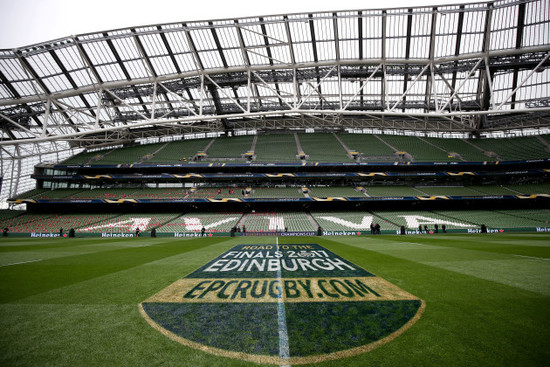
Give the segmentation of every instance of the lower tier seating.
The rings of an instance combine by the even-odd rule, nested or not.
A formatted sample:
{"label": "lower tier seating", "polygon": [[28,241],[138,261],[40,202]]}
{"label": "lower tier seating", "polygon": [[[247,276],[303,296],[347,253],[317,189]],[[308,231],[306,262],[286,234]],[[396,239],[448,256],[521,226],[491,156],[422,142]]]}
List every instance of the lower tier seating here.
{"label": "lower tier seating", "polygon": [[241,220],[240,225],[246,226],[246,232],[271,232],[288,230],[289,232],[304,231],[314,231],[317,229],[312,222],[306,213],[300,212],[270,213],[262,212],[246,214]]}
{"label": "lower tier seating", "polygon": [[243,213],[189,213],[184,215],[180,216],[158,228],[156,232],[163,233],[179,233],[200,232],[204,226],[206,232],[230,232],[232,227],[236,226],[238,221],[241,217]]}

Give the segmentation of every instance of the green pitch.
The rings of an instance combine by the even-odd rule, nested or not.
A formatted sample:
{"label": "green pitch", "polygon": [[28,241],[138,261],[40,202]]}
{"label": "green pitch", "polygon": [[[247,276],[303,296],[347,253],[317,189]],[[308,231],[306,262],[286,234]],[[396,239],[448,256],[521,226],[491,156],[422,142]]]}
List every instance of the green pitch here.
{"label": "green pitch", "polygon": [[[248,366],[257,364],[206,353],[175,342],[150,326],[140,313],[140,303],[240,244],[274,244],[276,239],[272,237],[175,239],[145,237],[126,239],[52,239],[0,238],[0,366],[68,365],[105,366]],[[550,358],[547,342],[550,338],[550,234],[449,235],[279,238],[280,243],[315,243],[423,300],[426,305],[422,317],[400,336],[366,353],[319,363],[323,366],[501,366],[506,365],[545,366]],[[308,311],[311,303],[284,303],[290,322],[304,324],[301,328],[308,332],[291,334],[290,344],[302,335],[308,340],[299,340],[304,353],[331,348],[322,337],[327,327],[342,333],[356,329],[354,309],[349,307],[349,318],[327,323],[323,315]],[[254,333],[238,339],[246,352],[261,338],[269,339],[274,335],[271,322],[255,325]],[[204,320],[219,327],[223,320]],[[247,304],[248,312],[257,312],[253,304]],[[237,335],[241,326],[231,325]]]}

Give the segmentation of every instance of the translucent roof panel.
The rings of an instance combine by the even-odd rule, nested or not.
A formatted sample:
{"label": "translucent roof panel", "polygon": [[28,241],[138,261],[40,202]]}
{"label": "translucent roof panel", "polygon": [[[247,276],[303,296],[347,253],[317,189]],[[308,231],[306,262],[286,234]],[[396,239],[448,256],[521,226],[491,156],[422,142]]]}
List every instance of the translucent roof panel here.
{"label": "translucent roof panel", "polygon": [[[511,112],[549,113],[550,89],[547,71],[550,67],[550,6],[548,0],[498,0],[491,2],[392,9],[367,9],[248,17],[150,25],[71,36],[11,50],[0,50],[0,118],[4,131],[0,143],[24,138],[51,139],[57,133],[80,144],[83,132],[123,139],[133,134],[155,133],[147,130],[158,122],[161,126],[193,124],[228,128],[227,121],[244,121],[280,116],[311,116],[313,109],[320,117],[326,114],[362,116],[392,114],[388,120],[456,119],[463,122],[461,129],[472,129],[472,115],[499,115]],[[423,124],[424,130],[437,125]]]}

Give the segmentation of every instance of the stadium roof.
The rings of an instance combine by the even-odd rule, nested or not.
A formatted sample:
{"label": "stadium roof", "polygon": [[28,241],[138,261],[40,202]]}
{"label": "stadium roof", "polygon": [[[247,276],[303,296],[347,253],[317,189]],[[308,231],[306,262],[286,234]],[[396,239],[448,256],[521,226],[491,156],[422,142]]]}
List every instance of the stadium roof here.
{"label": "stadium roof", "polygon": [[11,50],[0,50],[0,147],[12,156],[21,155],[10,148],[31,144],[53,150],[68,147],[114,145],[146,137],[203,132],[306,128],[335,129],[361,129],[365,128],[468,132],[550,126],[550,0],[505,0],[467,4],[409,8],[273,15],[244,18],[153,25],[77,35]]}

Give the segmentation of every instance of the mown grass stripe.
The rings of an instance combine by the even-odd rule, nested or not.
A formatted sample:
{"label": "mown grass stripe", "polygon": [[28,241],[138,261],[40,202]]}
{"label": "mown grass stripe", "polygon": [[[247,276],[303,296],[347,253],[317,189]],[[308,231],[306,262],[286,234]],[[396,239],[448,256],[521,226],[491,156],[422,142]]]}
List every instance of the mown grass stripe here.
{"label": "mown grass stripe", "polygon": [[[289,341],[286,317],[284,299],[283,301],[282,288],[279,295],[277,313],[278,311],[278,323],[279,345],[279,357],[283,359],[290,359]],[[277,278],[282,285],[282,273],[280,267],[277,271]],[[278,236],[276,239],[276,251],[279,251],[278,240]]]}
{"label": "mown grass stripe", "polygon": [[37,260],[32,260],[20,262],[8,264],[2,265],[0,265],[0,267],[4,267],[9,266],[23,264],[35,262],[42,261],[42,259],[35,259]]}
{"label": "mown grass stripe", "polygon": [[86,254],[50,259],[34,263],[28,263],[13,267],[0,267],[0,278],[4,281],[0,282],[0,302],[4,303],[18,300],[30,296],[95,278],[125,270],[157,260],[198,249],[213,244],[225,241],[223,237],[205,239],[201,241],[178,241],[162,242],[153,246],[125,248]]}
{"label": "mown grass stripe", "polygon": [[550,260],[550,258],[535,257],[531,256],[517,255],[512,255],[518,257],[533,259],[539,260],[543,260],[546,261]]}

